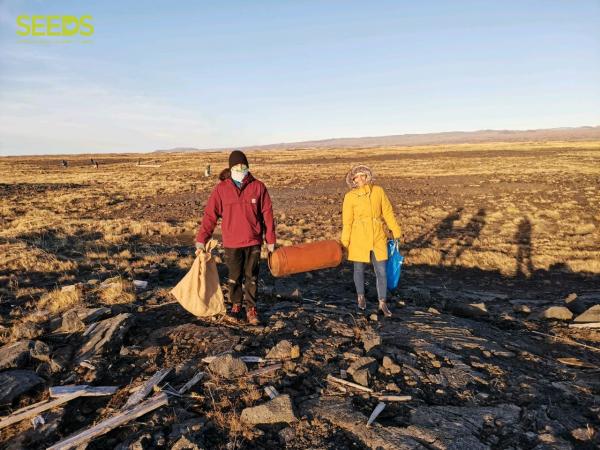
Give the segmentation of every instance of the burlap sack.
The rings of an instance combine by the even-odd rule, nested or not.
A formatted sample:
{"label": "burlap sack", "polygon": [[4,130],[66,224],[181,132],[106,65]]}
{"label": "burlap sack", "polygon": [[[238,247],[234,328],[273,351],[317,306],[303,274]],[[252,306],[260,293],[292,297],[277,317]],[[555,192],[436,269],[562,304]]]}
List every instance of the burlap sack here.
{"label": "burlap sack", "polygon": [[225,313],[224,297],[220,286],[218,273],[216,263],[211,254],[211,250],[215,248],[217,242],[212,240],[207,245],[206,252],[196,257],[190,270],[171,291],[171,292],[180,304],[189,312],[198,317],[207,317]]}

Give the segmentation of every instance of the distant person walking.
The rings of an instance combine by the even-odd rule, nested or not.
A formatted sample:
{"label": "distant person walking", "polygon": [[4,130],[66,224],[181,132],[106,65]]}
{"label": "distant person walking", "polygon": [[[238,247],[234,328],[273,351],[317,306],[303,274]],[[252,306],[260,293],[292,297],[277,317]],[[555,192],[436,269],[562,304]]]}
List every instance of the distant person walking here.
{"label": "distant person walking", "polygon": [[67,160],[63,160],[65,159],[61,160],[61,164],[63,168],[67,168],[68,166],[68,164]]}
{"label": "distant person walking", "polygon": [[369,261],[373,264],[376,276],[379,308],[387,318],[392,316],[386,302],[387,294],[386,263],[388,258],[387,249],[387,237],[383,227],[384,222],[391,231],[395,240],[400,240],[401,230],[395,218],[392,206],[382,187],[373,184],[373,177],[372,172],[367,166],[359,165],[352,168],[346,176],[346,183],[351,190],[345,194],[343,205],[343,226],[341,239],[342,245],[348,250],[348,260],[354,261],[354,279],[357,295],[358,308],[364,310],[366,306],[364,283],[365,266]]}
{"label": "distant person walking", "polygon": [[204,174],[205,177],[210,177],[211,173],[211,166],[212,165],[208,164],[205,169]]}
{"label": "distant person walking", "polygon": [[229,296],[232,303],[230,314],[234,319],[240,319],[243,297],[245,301],[246,317],[249,324],[258,325],[258,315],[256,305],[260,256],[263,236],[267,243],[267,251],[273,252],[276,239],[271,199],[265,185],[250,174],[248,160],[243,152],[236,150],[229,155],[229,166],[221,172],[219,182],[209,197],[196,238],[196,254],[205,251],[205,245],[211,237],[218,221],[221,217],[222,238],[225,251],[225,260],[228,270],[228,284]]}

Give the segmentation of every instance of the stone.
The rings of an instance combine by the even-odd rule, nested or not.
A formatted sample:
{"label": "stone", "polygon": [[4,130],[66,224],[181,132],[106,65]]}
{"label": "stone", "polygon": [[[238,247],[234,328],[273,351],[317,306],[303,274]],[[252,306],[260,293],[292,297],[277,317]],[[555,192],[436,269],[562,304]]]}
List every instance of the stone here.
{"label": "stone", "polygon": [[513,311],[517,313],[524,314],[529,314],[531,313],[531,309],[528,305],[522,304],[517,304],[513,305]]}
{"label": "stone", "polygon": [[230,353],[216,358],[209,364],[210,371],[215,374],[227,379],[232,379],[246,374],[248,370],[245,362],[238,358],[234,358]]}
{"label": "stone", "polygon": [[568,308],[561,306],[552,306],[543,311],[539,314],[539,318],[549,320],[569,320],[573,318],[573,314]]}
{"label": "stone", "polygon": [[182,436],[172,445],[171,450],[200,450],[200,447],[185,436]]}
{"label": "stone", "polygon": [[570,299],[569,298],[565,299],[566,306],[575,314],[582,314],[588,309],[595,305],[600,304],[600,293],[585,293],[580,295],[576,296],[576,298]]}
{"label": "stone", "polygon": [[362,343],[365,351],[368,352],[373,348],[377,346],[381,345],[382,341],[381,336],[377,334],[370,326],[361,332],[360,337]]}
{"label": "stone", "polygon": [[393,361],[390,357],[386,356],[384,356],[382,363],[383,367],[387,370],[388,370],[391,375],[393,375],[397,374],[401,372],[401,366],[400,366]]}
{"label": "stone", "polygon": [[287,444],[288,444],[294,440],[296,436],[295,430],[291,427],[286,427],[279,431],[278,435],[281,442]]}
{"label": "stone", "polygon": [[600,304],[591,307],[581,314],[577,316],[574,320],[574,322],[579,323],[583,323],[600,322]]}
{"label": "stone", "polygon": [[583,428],[578,428],[571,431],[571,434],[573,438],[579,441],[586,442],[591,442],[595,435],[595,430],[591,427],[585,428],[581,427]]}
{"label": "stone", "polygon": [[24,368],[31,359],[37,359],[43,361],[49,361],[50,357],[50,349],[46,344],[40,341],[24,340],[9,344],[8,344],[0,348],[0,369],[20,368]]}
{"label": "stone", "polygon": [[352,376],[353,380],[357,383],[364,386],[368,386],[372,375],[376,372],[378,366],[376,358],[368,357],[360,357],[351,364],[347,370],[347,373]]}
{"label": "stone", "polygon": [[283,340],[279,342],[278,341],[277,345],[270,349],[266,356],[267,359],[297,359],[300,355],[300,349],[298,345],[292,345],[292,343],[287,340]]}
{"label": "stone", "polygon": [[96,324],[89,334],[86,341],[79,350],[76,356],[77,363],[93,358],[94,356],[103,354],[104,352],[113,351],[117,352],[120,348],[123,341],[124,336],[131,326],[133,317],[131,314],[125,313],[101,321]]}
{"label": "stone", "polygon": [[15,369],[9,370],[0,373],[0,404],[9,404],[22,394],[39,385],[44,384],[44,380],[34,372],[29,370],[24,370]]}
{"label": "stone", "polygon": [[449,304],[449,308],[452,313],[459,316],[469,318],[478,318],[487,317],[489,313],[484,302],[480,303],[453,303]]}
{"label": "stone", "polygon": [[297,419],[294,413],[291,399],[289,395],[284,394],[278,396],[271,400],[261,405],[244,409],[241,414],[241,421],[248,424],[254,425],[284,423],[291,423],[296,421]]}
{"label": "stone", "polygon": [[374,313],[370,315],[369,318],[371,321],[376,322],[378,321],[378,315],[375,313]]}
{"label": "stone", "polygon": [[78,313],[75,309],[71,309],[65,313],[62,317],[62,321],[60,330],[67,333],[70,333],[82,331],[86,328],[83,322],[79,317]]}

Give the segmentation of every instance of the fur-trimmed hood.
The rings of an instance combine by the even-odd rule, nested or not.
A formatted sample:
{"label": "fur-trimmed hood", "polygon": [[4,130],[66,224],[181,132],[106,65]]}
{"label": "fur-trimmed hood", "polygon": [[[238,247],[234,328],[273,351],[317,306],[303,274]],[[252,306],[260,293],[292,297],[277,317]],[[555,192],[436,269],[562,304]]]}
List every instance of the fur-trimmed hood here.
{"label": "fur-trimmed hood", "polygon": [[358,173],[363,173],[367,175],[367,183],[372,183],[374,178],[371,170],[368,166],[364,165],[357,165],[352,168],[346,175],[346,183],[350,189],[357,187],[353,180]]}

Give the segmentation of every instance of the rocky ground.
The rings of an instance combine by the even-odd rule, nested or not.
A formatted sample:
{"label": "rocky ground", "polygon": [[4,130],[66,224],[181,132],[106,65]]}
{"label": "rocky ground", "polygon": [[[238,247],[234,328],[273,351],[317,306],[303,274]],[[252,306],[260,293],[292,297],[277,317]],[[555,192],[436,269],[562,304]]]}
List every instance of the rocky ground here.
{"label": "rocky ground", "polygon": [[[580,150],[576,178],[565,169],[573,153],[551,150],[546,162],[531,157],[535,152],[461,152],[440,164],[430,153],[362,155],[378,168],[405,232],[403,249],[406,259],[399,289],[390,294],[391,319],[376,313],[374,273],[367,273],[368,312],[361,314],[356,309],[351,265],[275,279],[262,261],[259,306],[261,326],[252,327],[220,318],[194,319],[168,293],[192,263],[193,220],[214,180],[197,189],[148,192],[146,184],[101,195],[116,186],[107,173],[83,172],[56,174],[42,164],[40,176],[33,161],[23,162],[23,181],[0,184],[5,199],[0,236],[0,312],[0,414],[4,419],[37,402],[60,398],[54,389],[66,385],[115,386],[108,395],[75,397],[53,408],[7,426],[0,425],[0,446],[10,449],[45,448],[132,408],[167,396],[168,402],[87,442],[90,449],[212,448],[441,449],[591,449],[600,447],[600,328],[600,280],[596,272],[598,175],[584,168],[597,159],[597,150]],[[270,163],[267,154],[256,154],[271,190],[277,214],[279,243],[283,245],[338,236],[340,225],[340,207],[345,188],[331,173],[290,185],[277,166],[288,167],[291,152],[281,152]],[[334,152],[328,158],[309,155],[300,162],[313,168],[335,166],[342,157]],[[395,164],[412,166],[405,179],[382,169]],[[120,165],[138,157],[110,159],[116,173],[128,176]],[[552,204],[559,191],[566,210]],[[478,176],[457,173],[482,167]],[[225,281],[225,267],[219,262],[219,273]],[[165,181],[172,182],[172,172],[164,171]],[[375,409],[381,413],[366,425]]]}
{"label": "rocky ground", "polygon": [[[81,397],[42,415],[45,423],[34,430],[29,419],[1,431],[6,448],[40,448],[119,412],[135,387],[163,368],[174,369],[159,385],[167,392],[176,391],[200,371],[207,375],[183,395],[169,395],[169,404],[90,443],[89,448],[339,448],[537,448],[595,448],[600,442],[597,434],[600,424],[600,346],[581,347],[573,344],[595,331],[582,329],[575,334],[562,323],[584,309],[598,322],[598,308],[586,309],[599,302],[600,291],[579,292],[565,307],[548,309],[539,299],[521,297],[513,290],[467,289],[455,290],[428,283],[426,274],[413,267],[403,274],[403,286],[392,298],[394,316],[387,320],[373,309],[359,315],[354,306],[349,266],[281,279],[263,277],[260,327],[239,326],[224,320],[195,320],[173,300],[150,289],[138,292],[136,302],[106,308],[74,309],[58,317],[43,317],[23,328],[19,340],[0,348],[0,400],[13,408],[46,398],[50,385],[78,384],[119,386],[112,397]],[[369,428],[366,422],[382,395],[411,396],[409,401],[383,401],[385,408]],[[368,392],[327,379],[329,375],[370,388]],[[270,385],[280,394],[271,401],[264,389]],[[202,358],[217,355],[227,355],[207,364]],[[260,356],[260,362],[244,362],[241,357]],[[90,280],[80,290],[97,282]]]}

